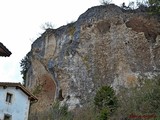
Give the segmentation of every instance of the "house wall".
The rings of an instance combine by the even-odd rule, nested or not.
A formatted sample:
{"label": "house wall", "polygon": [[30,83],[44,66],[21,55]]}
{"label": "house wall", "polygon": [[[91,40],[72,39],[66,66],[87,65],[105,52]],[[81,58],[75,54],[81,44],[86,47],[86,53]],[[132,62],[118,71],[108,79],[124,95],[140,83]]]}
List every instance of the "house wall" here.
{"label": "house wall", "polygon": [[[4,118],[4,114],[7,114],[12,115],[12,120],[28,120],[28,113],[29,109],[30,101],[28,98],[28,96],[22,91],[20,90],[22,89],[17,89],[14,87],[8,87],[5,89],[2,88],[4,87],[0,87],[0,120],[3,120]],[[7,92],[13,94],[12,98],[12,102],[10,103],[6,102],[6,96]]]}

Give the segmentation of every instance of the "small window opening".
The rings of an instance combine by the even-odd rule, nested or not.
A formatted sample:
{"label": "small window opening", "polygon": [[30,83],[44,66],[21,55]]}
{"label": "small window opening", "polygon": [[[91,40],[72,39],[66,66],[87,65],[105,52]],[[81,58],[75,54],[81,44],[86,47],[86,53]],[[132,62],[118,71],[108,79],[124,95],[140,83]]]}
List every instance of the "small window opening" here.
{"label": "small window opening", "polygon": [[7,114],[4,114],[4,120],[11,120],[11,115]]}
{"label": "small window opening", "polygon": [[6,98],[6,102],[7,102],[11,103],[12,101],[12,96],[14,96],[10,93],[7,93]]}

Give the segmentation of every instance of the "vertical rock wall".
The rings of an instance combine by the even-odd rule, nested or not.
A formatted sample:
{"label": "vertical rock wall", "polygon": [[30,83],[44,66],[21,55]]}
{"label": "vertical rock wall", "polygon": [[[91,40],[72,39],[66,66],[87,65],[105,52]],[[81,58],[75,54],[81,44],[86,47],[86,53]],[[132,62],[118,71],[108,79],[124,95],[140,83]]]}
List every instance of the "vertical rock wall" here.
{"label": "vertical rock wall", "polygon": [[31,59],[31,65],[27,73],[27,87],[32,90],[33,93],[39,97],[39,102],[33,105],[32,111],[36,112],[42,111],[49,108],[55,99],[59,99],[63,103],[68,104],[70,110],[76,107],[81,107],[90,102],[94,96],[97,88],[103,85],[111,85],[117,92],[122,87],[126,87],[133,86],[138,83],[138,76],[147,76],[158,75],[160,71],[160,24],[158,20],[152,16],[149,16],[144,13],[125,12],[120,8],[114,5],[108,5],[106,6],[99,6],[88,9],[85,13],[80,16],[77,21],[53,30],[49,29],[39,38],[32,44],[30,59]]}

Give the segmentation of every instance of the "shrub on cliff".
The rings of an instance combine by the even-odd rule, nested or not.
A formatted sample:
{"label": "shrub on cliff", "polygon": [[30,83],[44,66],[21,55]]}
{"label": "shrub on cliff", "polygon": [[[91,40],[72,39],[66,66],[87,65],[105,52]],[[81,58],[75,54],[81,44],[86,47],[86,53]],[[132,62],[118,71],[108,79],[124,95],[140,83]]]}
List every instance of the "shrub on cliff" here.
{"label": "shrub on cliff", "polygon": [[50,29],[54,29],[54,25],[50,22],[45,22],[42,26],[41,24],[41,29],[44,30]]}
{"label": "shrub on cliff", "polygon": [[139,79],[140,82],[138,86],[131,88],[128,89],[126,88],[121,89],[118,94],[119,97],[118,98],[119,106],[117,110],[112,118],[113,119],[127,119],[133,117],[134,114],[135,118],[137,116],[143,117],[145,115],[149,116],[153,115],[155,115],[151,117],[156,117],[154,116],[159,115],[160,107],[160,77],[156,77],[152,79]]}
{"label": "shrub on cliff", "polygon": [[148,0],[149,8],[149,12],[153,14],[160,14],[160,0]]}
{"label": "shrub on cliff", "polygon": [[99,112],[98,118],[101,120],[105,120],[108,119],[109,116],[114,113],[117,107],[117,98],[115,94],[115,92],[112,87],[108,86],[102,86],[97,92],[95,97],[94,99],[94,103],[97,108]]}
{"label": "shrub on cliff", "polygon": [[125,3],[122,3],[121,8],[124,8],[122,9],[129,11],[133,11],[131,12],[136,11],[147,12],[147,13],[152,15],[155,14],[160,14],[160,0],[138,0],[135,2],[133,1],[129,2],[129,3],[126,7]]}
{"label": "shrub on cliff", "polygon": [[73,120],[73,118],[72,113],[68,111],[68,106],[66,105],[62,106],[61,107],[59,102],[55,102],[50,111],[50,115],[53,120]]}
{"label": "shrub on cliff", "polygon": [[71,112],[68,111],[68,109],[67,105],[62,106],[61,107],[59,102],[55,102],[51,108],[42,112],[34,113],[30,113],[29,118],[28,120],[73,120],[73,116]]}
{"label": "shrub on cliff", "polygon": [[147,10],[149,14],[160,14],[160,0],[143,0],[140,2],[137,1],[137,5],[139,8],[143,6],[147,7],[146,10]]}
{"label": "shrub on cliff", "polygon": [[107,5],[111,3],[113,1],[111,0],[100,0],[100,3],[103,5]]}
{"label": "shrub on cliff", "polygon": [[97,112],[95,108],[95,107],[92,102],[90,104],[83,106],[85,107],[76,108],[73,113],[74,114],[73,119],[74,120],[97,120]]}

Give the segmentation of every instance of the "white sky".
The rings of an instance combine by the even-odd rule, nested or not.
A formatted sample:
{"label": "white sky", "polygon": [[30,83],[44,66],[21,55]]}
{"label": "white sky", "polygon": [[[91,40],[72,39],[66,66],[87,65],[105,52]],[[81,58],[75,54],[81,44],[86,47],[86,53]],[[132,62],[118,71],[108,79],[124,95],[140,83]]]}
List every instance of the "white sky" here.
{"label": "white sky", "polygon": [[[76,21],[79,16],[83,13],[89,8],[100,4],[99,0],[44,0],[0,0],[0,42],[2,42],[12,53],[13,54],[9,57],[0,57],[0,82],[22,82],[23,80],[21,75],[20,72],[21,71],[20,64],[21,59],[30,51],[32,42],[33,41],[40,35],[38,34],[44,32],[41,28],[42,25],[47,22],[51,22],[56,28],[66,24],[72,21]],[[127,0],[112,0],[115,4],[119,5],[124,2],[128,4]]]}

